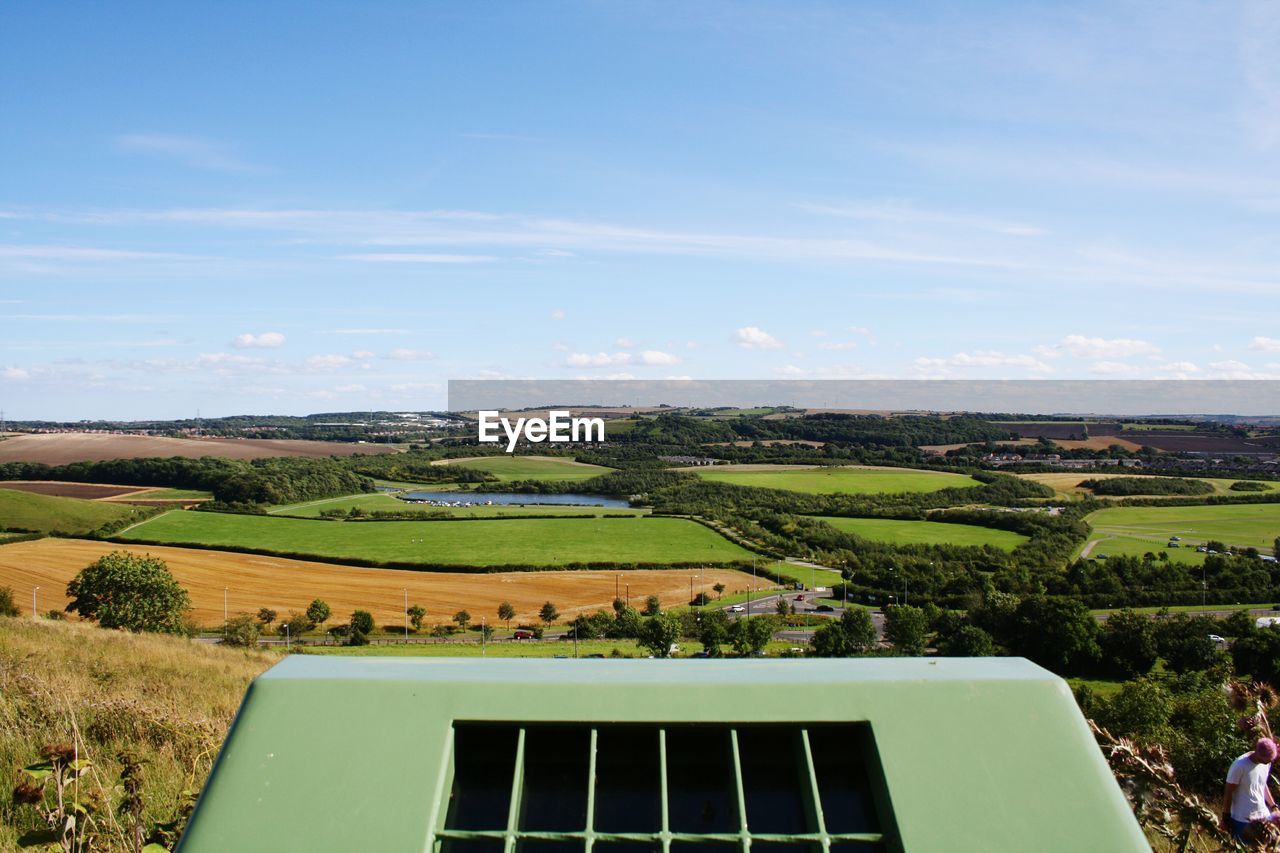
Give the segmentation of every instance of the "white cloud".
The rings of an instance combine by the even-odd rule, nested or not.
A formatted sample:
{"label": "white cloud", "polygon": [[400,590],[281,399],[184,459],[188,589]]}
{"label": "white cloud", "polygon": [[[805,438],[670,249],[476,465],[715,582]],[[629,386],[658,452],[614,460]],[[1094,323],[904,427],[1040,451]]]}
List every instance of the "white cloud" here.
{"label": "white cloud", "polygon": [[852,349],[857,347],[857,343],[852,341],[836,342],[828,342],[824,341],[816,344],[816,348],[824,350],[845,350]]}
{"label": "white cloud", "polygon": [[308,357],[305,361],[306,367],[319,370],[334,369],[349,366],[353,361],[349,356],[338,354],[322,354]]}
{"label": "white cloud", "polygon": [[1092,365],[1090,369],[1092,373],[1099,375],[1113,376],[1128,375],[1138,372],[1138,368],[1132,365],[1126,363],[1111,361],[1099,361]]}
{"label": "white cloud", "polygon": [[811,336],[818,337],[825,337],[829,334],[827,330],[821,329],[815,329],[810,332]]}
{"label": "white cloud", "polygon": [[434,253],[359,253],[337,256],[341,260],[375,263],[440,264],[463,264],[491,262],[497,260],[495,256]]}
{"label": "white cloud", "polygon": [[0,246],[0,258],[10,258],[34,260],[75,261],[117,261],[140,260],[199,260],[196,256],[180,254],[129,250],[106,249],[94,247],[59,245],[26,245],[8,244]]}
{"label": "white cloud", "polygon": [[783,343],[773,336],[758,327],[750,326],[735,330],[734,337],[739,347],[751,349],[767,349],[771,350],[783,348]]}
{"label": "white cloud", "polygon": [[636,345],[634,341],[625,337],[620,337],[615,340],[615,346],[621,349],[628,349],[632,348]]}
{"label": "white cloud", "polygon": [[576,367],[604,367],[630,364],[632,359],[631,354],[622,352],[610,354],[603,352],[593,354],[587,353],[572,353],[565,360],[566,365]]}
{"label": "white cloud", "polygon": [[387,356],[388,359],[400,361],[416,361],[429,360],[435,357],[431,351],[406,348],[395,348]]}
{"label": "white cloud", "polygon": [[640,363],[645,365],[654,366],[667,366],[679,364],[681,360],[678,356],[666,352],[660,351],[647,350],[640,353]]}
{"label": "white cloud", "polygon": [[29,371],[25,369],[16,367],[5,367],[0,373],[0,377],[7,381],[25,381],[30,379],[31,375]]}
{"label": "white cloud", "polygon": [[278,332],[266,332],[259,334],[245,333],[237,336],[232,344],[237,348],[278,348],[286,342],[285,336]]}
{"label": "white cloud", "polygon": [[366,350],[357,350],[352,353],[352,358],[360,360],[367,360],[373,358],[375,354],[373,352]]}
{"label": "white cloud", "polygon": [[1194,373],[1200,372],[1200,368],[1195,363],[1187,361],[1179,361],[1163,365],[1160,369],[1166,371],[1183,374]]}
{"label": "white cloud", "polygon": [[1106,339],[1098,337],[1087,337],[1079,335],[1070,335],[1062,339],[1059,345],[1078,358],[1101,359],[1123,358],[1135,355],[1155,354],[1161,351],[1155,345],[1143,340],[1119,338],[1115,339]]}
{"label": "white cloud", "polygon": [[1252,350],[1256,350],[1266,352],[1280,352],[1280,339],[1262,336],[1255,336],[1247,347]]}
{"label": "white cloud", "polygon": [[913,225],[920,224],[932,224],[956,226],[1011,236],[1039,236],[1048,233],[1045,229],[1030,224],[934,211],[922,210],[900,202],[888,202],[875,204],[835,205],[801,204],[794,205],[799,209],[812,214]]}
{"label": "white cloud", "polygon": [[564,310],[560,308],[557,308],[552,311],[550,315],[551,319],[559,321],[564,319],[566,315]]}
{"label": "white cloud", "polygon": [[1029,355],[1017,355],[994,351],[975,351],[971,352],[960,352],[945,358],[919,357],[912,362],[918,370],[936,369],[945,372],[951,369],[989,368],[998,367],[1020,367],[1036,373],[1052,373],[1052,368],[1044,362]]}
{"label": "white cloud", "polygon": [[130,134],[116,137],[115,142],[118,149],[130,153],[150,154],[173,158],[192,168],[231,173],[256,173],[264,171],[261,167],[251,164],[232,155],[223,145],[196,137],[162,134]]}
{"label": "white cloud", "polygon": [[408,334],[409,330],[405,329],[391,328],[345,328],[330,330],[328,334],[351,335],[368,335],[372,336],[395,335],[401,335]]}

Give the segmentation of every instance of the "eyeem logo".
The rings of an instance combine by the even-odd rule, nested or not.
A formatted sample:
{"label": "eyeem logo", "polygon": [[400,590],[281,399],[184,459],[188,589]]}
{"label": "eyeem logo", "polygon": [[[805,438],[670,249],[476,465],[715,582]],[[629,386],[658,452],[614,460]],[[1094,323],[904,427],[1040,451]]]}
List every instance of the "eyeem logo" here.
{"label": "eyeem logo", "polygon": [[502,440],[499,430],[506,436],[506,452],[512,453],[521,437],[532,443],[547,441],[557,443],[588,441],[603,441],[605,436],[604,422],[602,418],[572,417],[569,411],[549,411],[549,420],[538,418],[518,418],[513,425],[508,418],[500,417],[498,410],[478,411],[478,441],[496,443]]}

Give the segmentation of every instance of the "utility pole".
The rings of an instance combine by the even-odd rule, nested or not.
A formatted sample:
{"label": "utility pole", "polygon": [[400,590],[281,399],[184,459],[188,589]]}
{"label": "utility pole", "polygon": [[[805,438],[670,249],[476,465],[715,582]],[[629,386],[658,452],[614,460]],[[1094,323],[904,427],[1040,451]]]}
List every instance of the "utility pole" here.
{"label": "utility pole", "polygon": [[228,588],[224,587],[224,639],[227,635],[228,627]]}
{"label": "utility pole", "polygon": [[33,588],[33,619],[38,618],[38,614],[37,595],[40,588],[38,585]]}
{"label": "utility pole", "polygon": [[291,638],[290,633],[290,626],[288,622],[285,623],[286,637],[286,651],[289,651],[291,643],[290,642]]}
{"label": "utility pole", "polygon": [[486,646],[487,636],[486,617],[482,617],[482,657],[486,657]]}
{"label": "utility pole", "polygon": [[408,642],[409,624],[409,619],[407,597],[407,587],[404,590],[404,635],[406,643]]}

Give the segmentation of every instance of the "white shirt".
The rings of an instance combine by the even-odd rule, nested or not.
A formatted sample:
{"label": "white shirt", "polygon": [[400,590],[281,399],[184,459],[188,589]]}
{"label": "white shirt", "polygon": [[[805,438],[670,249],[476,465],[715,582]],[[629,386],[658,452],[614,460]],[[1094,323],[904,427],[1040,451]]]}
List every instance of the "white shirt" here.
{"label": "white shirt", "polygon": [[1232,797],[1231,816],[1234,820],[1245,822],[1268,817],[1271,812],[1266,799],[1266,787],[1271,767],[1269,763],[1262,764],[1253,762],[1250,751],[1236,759],[1231,765],[1226,778],[1226,783],[1238,785]]}

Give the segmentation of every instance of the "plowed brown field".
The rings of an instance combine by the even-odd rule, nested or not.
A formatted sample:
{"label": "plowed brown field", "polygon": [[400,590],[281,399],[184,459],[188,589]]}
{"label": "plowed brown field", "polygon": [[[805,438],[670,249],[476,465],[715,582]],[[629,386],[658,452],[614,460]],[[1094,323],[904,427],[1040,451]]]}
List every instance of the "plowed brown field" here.
{"label": "plowed brown field", "polygon": [[302,611],[313,598],[322,598],[332,607],[334,621],[344,621],[355,608],[370,611],[378,624],[402,624],[405,588],[411,605],[422,604],[428,611],[428,623],[448,622],[457,611],[467,609],[478,622],[483,615],[494,625],[498,604],[507,600],[516,608],[518,621],[535,622],[543,602],[553,601],[567,622],[579,613],[611,608],[616,578],[623,592],[629,584],[632,604],[643,604],[645,597],[656,593],[667,606],[688,602],[691,576],[696,590],[713,594],[712,586],[721,581],[729,592],[750,589],[751,575],[727,570],[690,571],[686,570],[584,571],[548,571],[478,574],[442,573],[362,568],[208,550],[114,544],[86,540],[46,539],[0,545],[0,585],[14,588],[16,602],[29,604],[33,586],[39,586],[39,612],[66,605],[65,587],[77,572],[105,553],[122,549],[163,558],[180,584],[190,592],[196,620],[203,625],[222,625],[224,589],[228,590],[229,612],[254,612],[267,606],[283,616],[292,610]]}
{"label": "plowed brown field", "polygon": [[83,461],[99,461],[115,459],[176,456],[190,458],[209,456],[243,459],[284,456],[322,457],[331,455],[378,454],[397,451],[389,445],[277,439],[179,438],[156,436],[79,433],[55,433],[51,434],[25,434],[0,441],[0,462],[33,462],[57,465]]}

